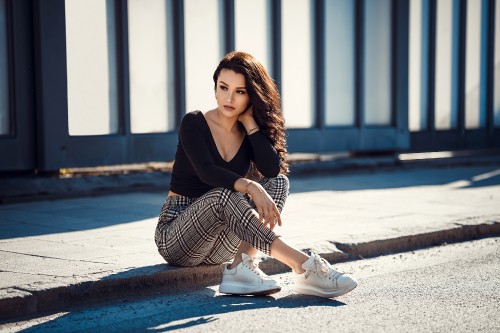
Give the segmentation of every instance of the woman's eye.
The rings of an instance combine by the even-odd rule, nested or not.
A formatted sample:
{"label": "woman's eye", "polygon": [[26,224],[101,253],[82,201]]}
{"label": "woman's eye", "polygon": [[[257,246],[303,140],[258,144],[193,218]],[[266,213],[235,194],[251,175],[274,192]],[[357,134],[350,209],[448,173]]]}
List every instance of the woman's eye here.
{"label": "woman's eye", "polygon": [[220,88],[221,90],[226,91],[227,89],[227,87],[226,86],[222,86],[221,84]]}
{"label": "woman's eye", "polygon": [[246,92],[242,90],[238,90],[237,93],[240,94],[245,94]]}

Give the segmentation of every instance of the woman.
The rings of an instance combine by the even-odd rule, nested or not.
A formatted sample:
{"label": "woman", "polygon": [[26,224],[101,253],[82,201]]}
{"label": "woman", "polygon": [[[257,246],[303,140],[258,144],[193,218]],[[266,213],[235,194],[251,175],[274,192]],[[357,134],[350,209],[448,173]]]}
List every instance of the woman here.
{"label": "woman", "polygon": [[337,272],[323,259],[313,252],[310,256],[290,246],[274,232],[276,225],[282,226],[281,213],[290,188],[286,175],[288,168],[284,120],[280,110],[280,98],[276,86],[263,66],[249,54],[241,52],[231,52],[222,59],[213,76],[215,87],[216,108],[205,113],[197,111],[186,114],[179,127],[179,141],[172,173],[169,194],[162,208],[155,234],[155,240],[160,254],[171,264],[181,266],[192,266],[202,264],[220,264],[233,260],[224,268],[223,277],[219,289],[221,293],[241,295],[267,295],[280,291],[281,287],[259,269],[254,257],[259,250],[277,259],[289,266],[295,274],[295,288],[296,292],[330,298],[344,294],[356,287],[357,282],[348,275]]}

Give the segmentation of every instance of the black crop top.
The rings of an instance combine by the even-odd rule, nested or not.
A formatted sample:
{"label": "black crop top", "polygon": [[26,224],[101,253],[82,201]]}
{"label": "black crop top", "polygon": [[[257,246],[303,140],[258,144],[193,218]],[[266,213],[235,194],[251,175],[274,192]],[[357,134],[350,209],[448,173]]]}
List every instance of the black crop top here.
{"label": "black crop top", "polygon": [[273,146],[261,131],[246,136],[237,153],[232,160],[226,162],[220,155],[204,115],[199,110],[185,114],[179,129],[179,140],[175,157],[175,161],[172,172],[170,186],[170,190],[181,195],[194,198],[199,197],[210,190],[217,187],[224,187],[234,191],[234,185],[237,179],[244,177],[248,172],[251,160],[255,162],[258,170],[264,177],[274,177],[278,175],[280,170],[280,157]]}

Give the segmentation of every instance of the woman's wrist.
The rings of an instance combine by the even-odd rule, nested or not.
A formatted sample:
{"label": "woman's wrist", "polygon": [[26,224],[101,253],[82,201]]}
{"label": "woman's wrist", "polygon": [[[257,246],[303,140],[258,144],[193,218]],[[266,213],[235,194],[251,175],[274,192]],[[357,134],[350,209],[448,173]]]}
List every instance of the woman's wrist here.
{"label": "woman's wrist", "polygon": [[244,127],[246,132],[248,133],[253,129],[259,126],[258,125],[256,122],[253,118],[246,119],[242,121],[241,121]]}
{"label": "woman's wrist", "polygon": [[259,183],[256,182],[247,178],[242,177],[237,180],[234,186],[236,191],[240,192],[241,193],[250,194],[248,195],[254,194],[254,195],[261,191]]}
{"label": "woman's wrist", "polygon": [[245,188],[245,192],[246,194],[250,194],[249,192],[249,188],[251,184],[252,186],[252,182],[250,181],[249,181],[246,186]]}
{"label": "woman's wrist", "polygon": [[247,131],[247,135],[251,135],[259,131],[260,129],[260,127],[258,126],[256,126]]}
{"label": "woman's wrist", "polygon": [[251,194],[255,195],[262,192],[260,186],[257,182],[253,181],[249,181],[249,182],[246,186],[245,191],[246,191],[245,193],[251,196],[253,195]]}

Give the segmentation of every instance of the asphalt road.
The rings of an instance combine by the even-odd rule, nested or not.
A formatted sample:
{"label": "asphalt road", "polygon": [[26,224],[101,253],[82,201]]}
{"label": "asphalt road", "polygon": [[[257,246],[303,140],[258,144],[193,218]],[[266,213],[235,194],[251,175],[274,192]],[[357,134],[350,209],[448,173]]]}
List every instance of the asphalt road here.
{"label": "asphalt road", "polygon": [[466,243],[447,245],[411,252],[345,263],[336,265],[341,270],[352,272],[361,283],[354,291],[335,300],[294,294],[292,290],[293,283],[291,273],[274,276],[283,284],[283,291],[270,297],[243,297],[223,296],[217,293],[217,286],[185,294],[163,296],[142,300],[126,300],[115,304],[66,313],[60,313],[27,321],[0,326],[1,331],[53,332],[104,331],[137,331],[158,332],[178,330],[184,332],[372,332],[427,332],[431,331],[468,332],[500,332],[500,238],[490,238]]}

